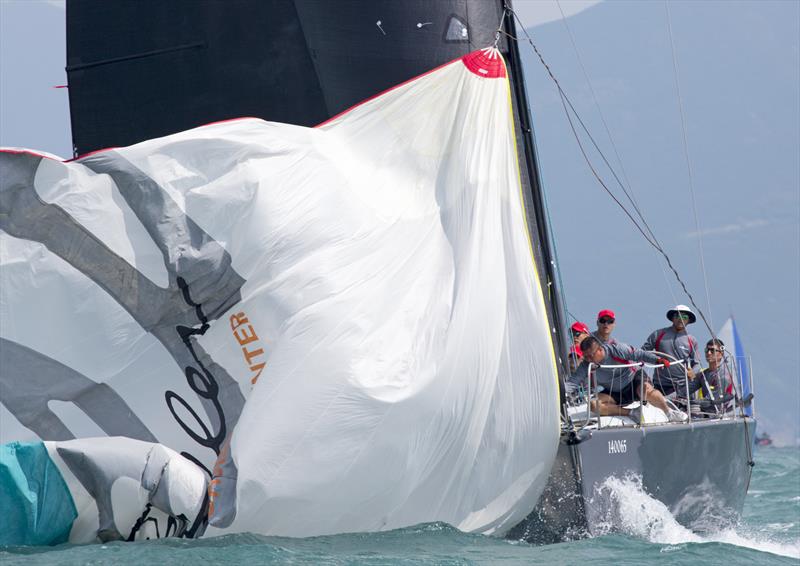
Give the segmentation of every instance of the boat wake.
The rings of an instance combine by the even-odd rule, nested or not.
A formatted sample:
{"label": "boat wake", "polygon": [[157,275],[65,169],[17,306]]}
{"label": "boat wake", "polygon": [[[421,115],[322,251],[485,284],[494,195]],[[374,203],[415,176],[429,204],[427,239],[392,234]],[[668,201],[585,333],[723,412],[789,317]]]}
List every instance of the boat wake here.
{"label": "boat wake", "polygon": [[669,545],[721,543],[794,558],[800,558],[800,542],[788,543],[776,540],[769,533],[755,532],[753,527],[741,522],[734,525],[718,525],[716,530],[706,525],[703,533],[697,533],[685,527],[678,522],[665,504],[652,497],[643,489],[640,477],[633,476],[624,478],[608,477],[597,493],[604,501],[606,510],[604,516],[593,527],[593,536],[601,536],[611,534],[623,534],[646,540],[652,543]]}

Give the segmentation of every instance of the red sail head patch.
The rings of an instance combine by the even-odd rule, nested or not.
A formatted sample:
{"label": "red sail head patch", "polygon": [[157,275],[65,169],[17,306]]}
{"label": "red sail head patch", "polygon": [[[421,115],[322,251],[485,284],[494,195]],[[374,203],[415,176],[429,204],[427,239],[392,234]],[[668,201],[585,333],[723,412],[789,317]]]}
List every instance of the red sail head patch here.
{"label": "red sail head patch", "polygon": [[506,77],[506,72],[503,60],[499,50],[493,47],[486,48],[472,52],[462,57],[462,61],[467,68],[473,73],[479,76],[487,78],[501,78]]}

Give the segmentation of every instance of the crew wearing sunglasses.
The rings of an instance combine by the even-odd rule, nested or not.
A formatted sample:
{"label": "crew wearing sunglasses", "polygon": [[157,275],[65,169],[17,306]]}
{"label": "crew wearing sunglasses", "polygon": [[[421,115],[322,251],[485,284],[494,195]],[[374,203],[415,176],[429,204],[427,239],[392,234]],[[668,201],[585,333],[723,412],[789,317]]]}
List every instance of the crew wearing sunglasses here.
{"label": "crew wearing sunglasses", "polygon": [[573,345],[577,347],[584,338],[588,337],[590,333],[588,327],[584,322],[577,321],[571,325],[570,330],[571,335],[573,340]]}
{"label": "crew wearing sunglasses", "polygon": [[[687,360],[689,380],[693,380],[695,376],[701,369],[699,361],[699,348],[696,338],[687,332],[687,325],[694,323],[696,319],[695,315],[687,305],[678,305],[666,312],[666,317],[673,325],[653,331],[642,345],[642,349],[660,352],[675,360]],[[673,364],[668,367],[655,369],[653,381],[654,386],[667,395],[677,390],[680,397],[686,397],[686,374],[683,365]]]}
{"label": "crew wearing sunglasses", "polygon": [[705,357],[708,364],[708,368],[704,369],[702,375],[703,379],[698,389],[702,386],[704,396],[707,398],[715,398],[725,394],[729,394],[733,392],[733,379],[729,367],[724,361],[724,343],[719,339],[710,339],[706,345],[705,350]]}
{"label": "crew wearing sunglasses", "polygon": [[612,310],[604,309],[597,314],[597,329],[594,334],[603,343],[616,343],[615,339],[611,338],[611,333],[614,327],[615,321],[616,319],[615,314]]}

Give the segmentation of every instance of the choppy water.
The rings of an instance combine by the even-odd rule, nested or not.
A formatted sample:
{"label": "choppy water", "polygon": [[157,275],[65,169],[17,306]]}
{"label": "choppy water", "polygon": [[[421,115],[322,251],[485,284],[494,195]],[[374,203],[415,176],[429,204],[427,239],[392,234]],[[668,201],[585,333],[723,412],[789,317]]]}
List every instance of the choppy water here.
{"label": "choppy water", "polygon": [[192,541],[172,539],[146,542],[80,546],[64,545],[53,548],[0,548],[1,564],[168,564],[172,565],[227,564],[300,564],[327,565],[364,564],[579,564],[638,564],[651,561],[669,565],[728,564],[800,564],[800,450],[769,448],[756,451],[756,464],[742,520],[739,524],[699,535],[679,525],[663,505],[649,497],[633,481],[615,481],[608,485],[624,508],[617,515],[626,518],[605,526],[608,535],[556,545],[539,546],[462,533],[445,524],[430,524],[388,532],[293,539],[242,534]]}

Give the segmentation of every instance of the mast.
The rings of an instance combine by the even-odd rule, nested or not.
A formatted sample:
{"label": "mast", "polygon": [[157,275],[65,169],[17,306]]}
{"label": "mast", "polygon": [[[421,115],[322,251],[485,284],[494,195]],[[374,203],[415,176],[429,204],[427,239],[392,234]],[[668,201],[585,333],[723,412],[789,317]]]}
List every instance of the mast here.
{"label": "mast", "polygon": [[[546,292],[548,312],[551,324],[553,342],[558,361],[561,405],[565,403],[564,390],[564,382],[566,374],[567,342],[564,330],[567,326],[555,260],[554,248],[550,233],[546,204],[540,176],[533,127],[526,89],[522,63],[516,41],[507,41],[507,58],[512,89],[512,100],[516,115],[518,146],[521,150],[519,157],[523,181],[531,189],[525,194],[529,228],[537,236],[532,238],[540,261],[538,266],[542,288]],[[514,14],[506,13],[504,27],[512,37],[517,37]],[[511,1],[505,3],[511,8]]]}

